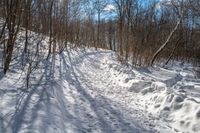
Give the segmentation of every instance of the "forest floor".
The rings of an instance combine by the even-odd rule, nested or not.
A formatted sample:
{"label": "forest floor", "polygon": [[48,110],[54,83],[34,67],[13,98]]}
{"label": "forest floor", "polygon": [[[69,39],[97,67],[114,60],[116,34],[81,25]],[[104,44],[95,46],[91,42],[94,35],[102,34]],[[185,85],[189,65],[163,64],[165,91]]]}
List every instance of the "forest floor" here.
{"label": "forest floor", "polygon": [[27,90],[25,86],[25,74],[19,68],[20,60],[16,58],[11,65],[11,69],[6,76],[1,76],[0,81],[0,133],[25,133],[29,132],[34,133],[90,133],[157,133],[190,132],[200,133],[200,79],[198,79],[190,66],[184,66],[180,67],[180,64],[163,68],[158,67],[154,68],[135,68],[127,64],[125,65],[121,64],[117,61],[117,57],[115,53],[111,51],[98,49],[97,51],[93,49],[72,49],[68,48],[60,54],[51,55],[48,60],[42,60],[38,67],[32,74],[30,78],[30,86]]}

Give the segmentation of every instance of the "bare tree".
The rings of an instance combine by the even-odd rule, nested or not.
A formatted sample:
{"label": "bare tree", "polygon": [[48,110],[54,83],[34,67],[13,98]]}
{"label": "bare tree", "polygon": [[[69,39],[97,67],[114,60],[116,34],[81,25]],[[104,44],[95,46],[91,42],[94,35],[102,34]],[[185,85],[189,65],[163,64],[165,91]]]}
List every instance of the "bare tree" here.
{"label": "bare tree", "polygon": [[96,9],[97,17],[97,40],[96,44],[97,42],[96,47],[97,49],[97,47],[100,43],[100,27],[101,15],[104,11],[104,10],[107,5],[107,1],[105,0],[95,0],[93,4],[95,11]]}
{"label": "bare tree", "polygon": [[167,45],[174,34],[178,28],[179,24],[180,25],[183,18],[183,6],[181,2],[181,5],[179,7],[176,5],[174,1],[171,2],[173,6],[177,9],[176,11],[178,12],[179,18],[175,26],[171,32],[170,33],[166,40],[156,52],[153,56],[152,60],[151,61],[151,65],[152,67],[155,60],[157,57]]}
{"label": "bare tree", "polygon": [[8,39],[6,44],[4,67],[4,74],[6,74],[7,70],[8,72],[9,67],[12,57],[13,50],[14,48],[14,44],[17,36],[17,32],[18,33],[21,20],[21,0],[8,0],[6,4],[6,13],[8,20],[7,24],[8,34]]}
{"label": "bare tree", "polygon": [[54,0],[50,0],[49,3],[49,49],[47,58],[47,60],[52,51],[52,45],[53,39],[52,41],[53,35],[53,8]]}

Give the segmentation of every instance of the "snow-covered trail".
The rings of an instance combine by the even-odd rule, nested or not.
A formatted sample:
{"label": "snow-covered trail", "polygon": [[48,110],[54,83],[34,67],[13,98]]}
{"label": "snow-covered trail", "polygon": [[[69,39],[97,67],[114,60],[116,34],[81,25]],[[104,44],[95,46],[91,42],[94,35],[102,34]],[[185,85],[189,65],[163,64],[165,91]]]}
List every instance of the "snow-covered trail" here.
{"label": "snow-covered trail", "polygon": [[[84,53],[84,52],[79,55],[73,55],[73,52],[65,52],[60,55],[52,56],[49,61],[44,63],[46,66],[42,66],[41,70],[33,74],[32,81],[32,86],[30,91],[22,91],[22,86],[10,83],[9,82],[11,77],[15,77],[13,73],[0,82],[2,83],[1,90],[1,103],[0,126],[1,124],[0,132],[11,132],[15,133],[20,132],[32,132],[37,133],[41,132],[46,133],[55,132],[59,133],[78,132],[100,132],[109,133],[113,132],[142,133],[154,133],[161,129],[160,127],[156,127],[158,123],[155,117],[141,109],[136,106],[129,106],[129,104],[121,90],[126,89],[120,85],[120,81],[116,81],[111,72],[109,72],[109,65],[108,61],[115,55],[111,52],[100,51],[98,52],[92,52]],[[13,79],[11,80],[14,82],[19,80],[19,78]],[[2,84],[6,82],[8,84]]]}
{"label": "snow-covered trail", "polygon": [[[137,117],[138,113],[135,109],[133,110],[129,109],[124,105],[118,101],[116,101],[108,97],[108,91],[110,91],[117,86],[114,86],[110,85],[112,78],[109,74],[109,72],[104,69],[102,63],[105,63],[106,58],[105,54],[99,53],[98,54],[94,53],[94,54],[91,53],[87,55],[84,55],[88,57],[82,58],[81,62],[80,60],[71,61],[72,67],[72,72],[75,78],[75,84],[77,85],[77,82],[79,86],[77,86],[76,87],[81,96],[84,100],[86,102],[84,106],[89,106],[91,111],[93,115],[90,115],[95,119],[91,120],[86,120],[84,121],[89,121],[92,123],[97,123],[98,130],[101,132],[137,132],[155,132],[154,130],[150,130],[150,128],[145,128],[146,125],[143,122],[142,125]],[[91,126],[91,130],[94,132],[98,132],[94,130],[93,131],[94,126]],[[129,110],[131,112],[126,112],[125,110]],[[135,115],[131,116],[131,113]],[[67,56],[70,57],[70,55]],[[85,113],[89,111],[84,112]],[[117,92],[112,92],[115,93]]]}
{"label": "snow-covered trail", "polygon": [[[112,61],[117,56],[113,52],[107,51],[102,51],[96,52],[93,51],[86,54],[80,55],[74,59],[71,57],[75,57],[69,52],[65,53],[64,57],[69,57],[70,67],[71,73],[75,80],[72,81],[83,99],[89,104],[91,111],[96,115],[91,115],[95,118],[94,121],[88,120],[84,121],[89,121],[93,123],[97,123],[97,127],[102,127],[97,131],[102,132],[124,132],[137,133],[164,132],[171,131],[165,124],[160,121],[154,116],[141,108],[146,105],[142,105],[137,101],[133,102],[134,93],[127,96],[129,87],[124,85],[124,81],[119,81],[124,79],[123,77],[119,78],[117,73],[115,73],[120,71],[113,72],[111,66],[117,62],[116,60]],[[93,128],[96,126],[91,126],[90,131],[97,132]],[[69,76],[66,81],[69,81]],[[129,99],[131,95],[132,99]],[[134,104],[130,104],[131,101]],[[87,113],[87,111],[83,113]]]}
{"label": "snow-covered trail", "polygon": [[[44,60],[33,74],[31,78],[31,87],[28,91],[24,90],[24,79],[20,71],[14,70],[0,80],[0,133],[25,133],[29,132],[34,133],[118,133],[151,133],[182,132],[186,131],[199,132],[198,124],[200,116],[198,113],[199,103],[194,103],[191,99],[187,99],[187,96],[180,94],[175,94],[172,89],[168,90],[167,87],[178,87],[178,82],[183,80],[182,76],[176,72],[165,70],[152,71],[145,69],[134,69],[119,63],[114,52],[102,50],[69,50],[59,54],[50,56],[48,61]],[[189,113],[184,111],[188,108],[192,108]],[[186,116],[179,118],[181,114]],[[173,126],[173,122],[176,124],[182,124]],[[167,119],[169,117],[171,121]]]}

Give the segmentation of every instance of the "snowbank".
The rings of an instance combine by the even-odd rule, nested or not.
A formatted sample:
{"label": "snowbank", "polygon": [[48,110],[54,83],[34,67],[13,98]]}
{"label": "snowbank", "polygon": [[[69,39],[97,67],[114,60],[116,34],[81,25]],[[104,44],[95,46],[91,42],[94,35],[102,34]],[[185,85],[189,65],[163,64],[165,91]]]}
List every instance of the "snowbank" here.
{"label": "snowbank", "polygon": [[[159,68],[140,68],[140,69],[123,66],[115,65],[110,65],[113,69],[115,73],[120,73],[118,76],[119,78],[124,79],[124,83],[121,83],[122,86],[129,86],[128,89],[129,93],[133,94],[133,96],[135,92],[137,94],[133,100],[133,101],[129,100],[131,105],[131,102],[135,103],[135,100],[140,104],[143,105],[142,108],[156,115],[161,119],[167,122],[169,126],[173,128],[175,132],[193,132],[195,133],[200,132],[200,81],[197,77],[192,67],[188,70],[189,66],[185,68],[178,67],[175,65],[169,69]],[[131,99],[131,97],[128,98]]]}
{"label": "snowbank", "polygon": [[[124,132],[129,133],[154,133],[158,132],[163,133],[183,132],[200,133],[200,79],[198,79],[193,71],[191,66],[182,67],[174,65],[173,67],[159,68],[134,68],[129,65],[123,65],[118,62],[115,52],[98,49],[74,49],[68,48],[60,54],[51,55],[47,61],[46,59],[48,43],[48,39],[31,33],[33,36],[30,40],[30,47],[33,51],[30,51],[31,59],[35,68],[30,78],[30,89],[26,90],[25,83],[26,69],[21,67],[23,62],[20,55],[23,50],[19,44],[23,44],[24,40],[23,33],[18,36],[16,48],[10,70],[6,76],[1,76],[0,81],[0,132],[46,132],[51,133],[56,132],[60,133],[71,132],[80,132],[109,133],[113,132],[120,133]],[[39,55],[33,54],[38,46],[39,48]],[[39,60],[39,64],[37,64],[36,60]]]}

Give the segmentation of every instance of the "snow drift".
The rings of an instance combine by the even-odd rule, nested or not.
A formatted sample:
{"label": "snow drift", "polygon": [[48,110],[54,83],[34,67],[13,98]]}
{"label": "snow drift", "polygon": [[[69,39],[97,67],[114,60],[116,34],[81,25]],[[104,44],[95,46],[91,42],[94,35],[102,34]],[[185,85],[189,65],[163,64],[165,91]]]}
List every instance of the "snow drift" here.
{"label": "snow drift", "polygon": [[[60,133],[71,132],[105,132],[109,133],[113,132],[140,133],[171,132],[187,132],[196,133],[200,132],[200,81],[190,65],[184,66],[179,66],[177,62],[173,67],[169,66],[165,68],[135,68],[127,64],[123,65],[118,62],[116,54],[111,51],[98,49],[97,51],[93,49],[73,49],[69,47],[59,54],[51,55],[47,61],[46,56],[47,43],[46,38],[42,41],[35,35],[33,35],[31,48],[39,47],[39,54],[34,56],[35,51],[31,54],[32,60],[36,67],[33,72],[30,78],[30,88],[27,90],[25,86],[26,69],[21,69],[21,65],[22,61],[19,53],[23,51],[19,46],[24,43],[23,33],[21,33],[17,40],[16,48],[10,70],[6,76],[1,76],[0,83],[0,132],[36,132],[46,132],[51,133],[56,132]],[[39,64],[35,61],[40,60]]]}

